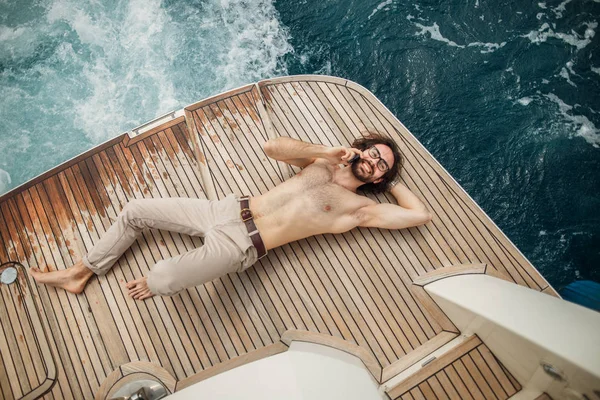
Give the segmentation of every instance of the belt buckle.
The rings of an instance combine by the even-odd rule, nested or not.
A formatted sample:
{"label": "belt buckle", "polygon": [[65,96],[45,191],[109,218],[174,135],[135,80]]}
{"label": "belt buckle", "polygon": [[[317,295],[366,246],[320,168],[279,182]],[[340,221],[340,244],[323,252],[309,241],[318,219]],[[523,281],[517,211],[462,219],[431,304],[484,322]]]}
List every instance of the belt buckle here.
{"label": "belt buckle", "polygon": [[[240,217],[241,217],[243,222],[249,221],[249,220],[253,219],[253,216],[251,210],[248,208],[242,208],[240,212]],[[247,212],[248,217],[244,217],[244,213]]]}

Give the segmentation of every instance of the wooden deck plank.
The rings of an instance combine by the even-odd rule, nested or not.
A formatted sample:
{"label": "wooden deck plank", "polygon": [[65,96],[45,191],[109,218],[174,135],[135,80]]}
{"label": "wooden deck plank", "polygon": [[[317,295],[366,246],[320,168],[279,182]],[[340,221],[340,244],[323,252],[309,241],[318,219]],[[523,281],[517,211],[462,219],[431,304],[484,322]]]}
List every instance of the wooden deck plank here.
{"label": "wooden deck plank", "polygon": [[354,342],[376,354],[370,347],[362,330],[356,320],[358,310],[350,297],[349,293],[335,271],[339,269],[343,268],[338,259],[334,257],[330,257],[327,253],[328,246],[324,248],[317,238],[312,237],[290,245],[297,255],[301,252],[305,254],[307,258],[314,260],[314,273],[316,277],[327,289],[327,293],[332,300],[334,307],[341,316],[341,320],[338,325],[340,330],[345,333],[344,339]]}
{"label": "wooden deck plank", "polygon": [[340,130],[327,105],[321,102],[321,98],[317,94],[312,87],[305,83],[300,82],[296,85],[293,85],[294,89],[310,113],[312,118],[320,129],[318,143],[336,146],[342,145],[345,140],[343,135]]}
{"label": "wooden deck plank", "polygon": [[459,359],[451,365],[456,371],[460,378],[468,389],[474,400],[486,400],[485,396],[484,396],[479,387],[475,381],[462,361]]}
{"label": "wooden deck plank", "polygon": [[322,249],[330,260],[335,260],[337,267],[333,270],[349,296],[346,301],[356,310],[352,312],[354,319],[364,336],[370,348],[384,367],[390,363],[390,358],[395,359],[391,348],[389,344],[382,334],[379,326],[373,316],[369,307],[373,308],[374,304],[361,296],[354,285],[354,281],[359,279],[352,268],[345,268],[349,261],[342,249],[338,248],[338,244],[332,235],[321,235],[316,237],[317,241]]}
{"label": "wooden deck plank", "polygon": [[249,319],[235,290],[229,291],[224,284],[230,283],[230,279],[221,279],[215,281],[213,283],[220,298],[223,299],[228,314],[233,320],[234,325],[239,333],[244,346],[244,352],[249,352],[261,347],[262,342],[254,326]]}
{"label": "wooden deck plank", "polygon": [[390,365],[383,369],[382,381],[387,381],[421,360],[455,338],[457,335],[451,332],[442,332],[422,345],[416,348]]}
{"label": "wooden deck plank", "polygon": [[[3,208],[7,205],[10,209],[9,213],[4,216],[9,219],[12,218],[16,227],[20,227],[18,234],[14,237],[19,237],[20,241],[25,244],[24,248],[30,247],[31,253],[27,261],[21,260],[25,266],[34,266],[40,268],[44,266],[44,260],[42,255],[37,246],[37,238],[34,233],[35,229],[27,211],[22,193],[20,193],[2,204]],[[81,395],[81,389],[77,377],[74,372],[73,366],[70,361],[70,356],[66,347],[62,345],[61,339],[63,339],[62,332],[58,335],[51,335],[51,342],[52,351],[56,356],[55,360],[59,361],[57,370],[59,385],[56,385],[54,392],[64,399],[71,399]],[[55,313],[53,307],[44,307],[44,305],[52,304],[49,299],[49,289],[45,287],[42,289],[36,288],[36,296],[38,300],[38,305],[43,312],[42,314],[46,319],[46,326],[51,328],[61,326]],[[6,225],[10,230],[12,225],[10,223]]]}
{"label": "wooden deck plank", "polygon": [[[11,389],[13,398],[19,398],[31,389],[30,381],[27,379],[28,375],[25,369],[25,364],[21,358],[16,336],[13,328],[8,326],[5,328],[3,323],[0,327],[3,337],[0,343],[0,351],[7,357],[3,360],[7,367],[6,371],[9,377],[23,377],[26,379],[12,379],[9,386]],[[4,307],[0,307],[0,317],[3,321],[8,320],[10,311]],[[7,298],[10,300],[12,296],[9,290],[2,288],[2,299],[5,304]]]}
{"label": "wooden deck plank", "polygon": [[[17,268],[18,278],[13,286],[0,285],[0,297],[2,301],[0,305],[0,321],[12,321],[12,324],[2,324],[0,331],[1,335],[0,356],[7,365],[7,369],[0,371],[1,381],[10,380],[10,373],[21,373],[22,379],[14,383],[19,384],[20,393],[27,393],[39,386],[40,382],[46,378],[46,367],[43,362],[42,356],[36,347],[31,345],[36,343],[28,318],[26,295],[28,298],[27,287],[24,283],[25,279],[21,268]],[[18,241],[13,240],[4,227],[0,236],[0,243],[7,244],[0,253],[0,257],[4,259],[17,259],[17,254],[21,252],[17,246]],[[11,389],[11,383],[6,387]],[[4,218],[5,226],[7,218]],[[15,232],[13,227],[10,231]]]}
{"label": "wooden deck plank", "polygon": [[[274,166],[271,162],[267,162],[267,158],[262,148],[265,138],[256,125],[248,110],[240,111],[239,106],[244,105],[254,110],[254,107],[247,102],[247,93],[230,98],[227,98],[222,101],[217,103],[219,110],[222,114],[221,125],[224,119],[229,127],[223,131],[228,131],[227,140],[222,141],[229,154],[242,155],[238,160],[242,163],[235,162],[238,169],[243,168],[249,173],[250,178],[250,182],[254,183],[254,189],[261,192],[270,189],[280,182],[280,178]],[[255,134],[249,136],[248,131]],[[246,130],[242,129],[245,125]]]}
{"label": "wooden deck plank", "polygon": [[[4,239],[14,242],[10,248],[15,249],[16,253],[9,256],[14,260],[20,261],[26,268],[33,266],[38,267],[43,259],[32,242],[33,236],[33,228],[30,221],[21,213],[25,208],[20,193],[5,201],[0,204],[3,216],[4,222],[2,233],[9,233],[12,239]],[[41,351],[51,351],[51,354],[58,354],[58,359],[67,359],[62,346],[57,347],[54,336],[51,336],[49,344],[52,349],[44,349]],[[34,286],[30,295],[34,297],[37,307],[43,310],[42,304],[40,300],[45,296],[47,296],[47,292],[40,292]],[[40,315],[46,326],[57,326],[54,319],[54,314],[42,312]],[[57,369],[58,379],[63,385],[66,381],[64,370],[72,371],[70,363],[64,369],[62,364],[59,364]],[[64,399],[73,399],[72,388],[66,387],[62,392],[57,390]],[[19,252],[20,248],[24,253]]]}
{"label": "wooden deck plank", "polygon": [[459,394],[460,399],[468,400],[472,400],[473,398],[467,387],[461,378],[458,374],[455,368],[452,365],[444,369],[444,372],[452,384]]}
{"label": "wooden deck plank", "polygon": [[[279,97],[278,97],[280,101],[283,101],[281,96]],[[301,139],[307,140],[306,138],[302,137],[301,138]],[[288,107],[288,109],[290,109],[293,107]],[[307,139],[310,140],[310,139],[311,138]],[[277,96],[276,94],[275,96]],[[289,99],[289,96],[288,97]]]}
{"label": "wooden deck plank", "polygon": [[494,399],[496,398],[489,384],[484,377],[482,373],[475,364],[469,353],[464,356],[460,359],[463,363],[471,376],[486,399]]}
{"label": "wooden deck plank", "polygon": [[217,151],[214,147],[214,141],[219,139],[217,134],[212,124],[205,113],[203,109],[199,109],[193,112],[194,120],[200,134],[200,142],[203,147],[203,151],[210,169],[210,173],[216,183],[218,198],[221,199],[231,193],[241,195],[246,193],[251,194],[247,187],[243,181],[235,181],[233,189],[226,185],[226,179],[223,175],[223,171],[234,168],[232,160],[227,166],[226,160],[222,159],[222,154]]}
{"label": "wooden deck plank", "polygon": [[432,387],[429,385],[428,381],[425,381],[420,384],[419,384],[418,388],[422,394],[424,398],[428,400],[432,399],[437,399],[437,397],[433,391]]}
{"label": "wooden deck plank", "polygon": [[[275,334],[278,340],[282,333],[293,326],[293,324],[289,318],[286,311],[281,309],[280,304],[275,300],[271,300],[277,298],[272,286],[266,281],[261,281],[260,276],[264,276],[263,271],[264,269],[262,261],[259,265],[255,264],[254,268],[244,271],[242,281],[250,292],[256,291],[261,304],[267,313],[276,331]],[[260,270],[261,275],[258,274]]]}
{"label": "wooden deck plank", "polygon": [[427,381],[435,395],[436,398],[440,400],[450,400],[445,390],[442,386],[437,378],[437,374],[432,376],[427,380]]}
{"label": "wooden deck plank", "polygon": [[[71,302],[75,300],[63,291],[52,288],[48,290],[54,310],[57,315],[57,320],[61,321],[60,328],[66,349],[71,349],[69,352],[69,359],[72,364],[82,390],[90,392],[95,380],[97,386],[97,380],[94,372],[89,364],[89,358],[86,357],[87,352],[85,348],[80,334],[77,333],[77,327],[67,323],[67,320],[73,321],[77,321]],[[53,252],[54,247],[46,235],[48,234],[47,229],[43,226],[48,226],[43,214],[39,216],[40,206],[39,201],[37,205],[31,194],[32,190],[35,190],[35,186],[23,192],[23,199],[27,209],[28,216],[33,223],[34,231],[38,241],[37,243],[44,261],[40,264],[47,266],[51,270],[55,270],[61,265],[56,259],[59,253],[57,249]],[[87,361],[85,367],[83,361]]]}
{"label": "wooden deck plank", "polygon": [[[252,325],[257,332],[263,345],[266,345],[275,342],[279,336],[273,323],[259,297],[257,292],[252,287],[247,276],[241,277],[238,275],[231,275],[222,280],[228,292],[236,292],[241,303],[245,311],[248,315]],[[248,288],[252,288],[249,292]]]}
{"label": "wooden deck plank", "polygon": [[304,270],[308,278],[316,288],[322,301],[325,303],[330,314],[336,325],[329,328],[334,329],[340,332],[341,337],[351,342],[360,344],[368,348],[364,335],[355,321],[353,314],[353,304],[349,302],[349,294],[342,285],[337,275],[333,273],[333,268],[339,267],[339,263],[337,259],[330,259],[326,257],[325,253],[315,238],[309,238],[289,245],[294,253],[299,259],[301,265],[305,266]]}
{"label": "wooden deck plank", "polygon": [[[68,208],[68,201],[57,176],[53,176],[39,185],[39,193],[52,224],[56,243],[60,245],[65,267],[70,266],[82,258],[81,246],[76,244],[80,242],[80,237],[72,225],[73,217]],[[77,296],[82,311],[82,315],[86,322],[85,326],[84,337],[89,337],[91,340],[87,347],[90,355],[92,366],[95,370],[97,376],[103,376],[110,371],[111,366],[109,357],[103,348],[101,335],[95,315],[104,316],[110,315],[107,306],[102,310],[93,309],[92,313],[90,310],[94,304],[85,296]],[[62,232],[63,239],[59,238]]]}
{"label": "wooden deck plank", "polygon": [[[370,247],[375,248],[375,258],[378,262],[374,264],[374,268],[381,268],[380,275],[384,277],[384,284],[392,294],[395,302],[405,317],[414,334],[407,334],[414,348],[423,343],[424,343],[442,329],[438,325],[427,320],[418,304],[412,296],[409,289],[413,279],[407,271],[406,265],[411,265],[411,261],[407,259],[403,252],[393,251],[394,243],[392,233],[377,229],[360,229]],[[418,344],[411,339],[414,335],[418,340]]]}
{"label": "wooden deck plank", "polygon": [[499,382],[503,390],[506,394],[509,397],[515,394],[521,388],[516,389],[502,368],[501,365],[491,352],[487,346],[482,346],[477,349],[487,364],[487,366],[491,369],[494,376]]}
{"label": "wooden deck plank", "polygon": [[[391,297],[385,290],[380,292],[376,288],[385,286],[379,276],[376,276],[373,268],[364,267],[369,264],[369,260],[374,256],[372,252],[367,255],[365,249],[353,244],[362,242],[355,238],[353,233],[346,233],[338,236],[339,239],[344,238],[344,243],[340,239],[339,244],[343,253],[354,256],[347,259],[353,267],[347,271],[355,273],[349,278],[354,282],[357,292],[362,293],[369,293],[370,301],[368,302],[371,313],[394,352],[395,356],[390,358],[391,361],[401,357],[413,348],[404,334],[397,336],[395,332],[403,332],[401,322],[405,322],[402,317],[397,316],[402,314],[398,311],[393,316],[389,306],[393,304]],[[358,285],[359,281],[363,285]]]}
{"label": "wooden deck plank", "polygon": [[193,151],[193,147],[187,134],[187,129],[184,123],[171,127],[170,129],[165,135],[172,147],[179,160],[180,167],[187,176],[190,183],[193,187],[195,192],[195,197],[200,198],[206,198],[206,194],[204,189],[202,186],[202,181],[199,168],[199,164],[195,158]]}
{"label": "wooden deck plank", "polygon": [[[334,321],[335,308],[326,292],[320,282],[315,280],[314,269],[311,261],[300,247],[296,246],[287,246],[279,251],[287,255],[288,261],[282,265],[286,270],[287,274],[293,279],[293,285],[299,289],[300,295],[304,300],[316,325],[315,331],[324,332],[337,337],[344,337],[338,328],[339,318]],[[344,326],[342,328],[347,337],[351,336]]]}
{"label": "wooden deck plank", "polygon": [[291,258],[282,248],[272,250],[274,257],[273,261],[277,262],[278,266],[274,268],[274,272],[278,275],[286,291],[290,294],[290,298],[302,320],[305,329],[313,331],[320,331],[317,324],[321,330],[326,330],[323,320],[320,315],[316,312],[316,308],[311,298],[308,294],[302,282],[298,279],[291,262]]}
{"label": "wooden deck plank", "polygon": [[[265,302],[267,309],[271,307],[272,304],[270,300],[265,301],[264,299],[269,296],[264,292],[265,291],[259,289],[258,294],[259,292],[259,296],[264,300],[261,301]],[[247,287],[252,286],[252,284],[250,281],[244,280],[244,285]],[[279,325],[279,326],[278,330],[282,332],[286,329],[283,325]],[[274,320],[276,324],[282,320],[278,318],[274,319]],[[219,181],[224,182],[224,178],[222,177],[218,177]],[[262,283],[258,286],[262,289]],[[199,122],[199,119],[195,120]]]}
{"label": "wooden deck plank", "polygon": [[296,93],[289,83],[286,84],[274,85],[273,88],[279,94],[279,98],[283,107],[287,107],[290,116],[294,117],[293,125],[297,127],[297,131],[302,133],[307,137],[306,141],[313,143],[317,143],[322,142],[323,136],[318,134],[319,125],[310,123],[309,120],[310,119],[308,110]]}
{"label": "wooden deck plank", "polygon": [[328,83],[324,82],[316,82],[311,84],[317,95],[321,94],[320,98],[323,103],[328,104],[327,109],[330,112],[345,140],[342,142],[351,143],[355,137],[360,136],[360,129],[357,131],[353,121],[347,113],[347,110],[342,107],[337,99],[332,93]]}
{"label": "wooden deck plank", "polygon": [[509,397],[500,384],[498,380],[492,371],[482,357],[479,351],[476,350],[469,353],[469,357],[470,356],[477,369],[481,374],[493,393],[495,394],[498,399],[505,399]]}
{"label": "wooden deck plank", "polygon": [[267,101],[267,107],[272,109],[270,115],[279,136],[298,138],[299,136],[297,130],[301,128],[295,117],[286,105],[281,96],[276,86],[269,86],[271,87],[266,87],[262,93]]}
{"label": "wooden deck plank", "polygon": [[[152,172],[150,168],[147,164],[138,145],[130,148],[115,148],[115,153],[119,162],[115,162],[113,157],[113,168],[125,185],[127,185],[126,174],[122,173],[127,170],[127,165],[131,165],[134,172],[135,177],[140,176],[139,180],[135,179],[146,197],[160,197],[160,186],[161,182],[155,183],[154,178],[160,179],[157,174]],[[151,319],[152,323],[146,325],[150,336],[154,338],[157,353],[159,357],[165,364],[170,373],[174,374],[175,369],[173,361],[168,355],[173,353],[168,348],[169,343],[163,341],[160,337],[165,328],[161,315],[164,308],[154,302],[145,302],[146,310],[152,315]],[[136,256],[127,258],[130,265],[137,265],[140,266],[134,270],[143,276],[148,270],[150,265],[156,263],[156,240],[161,240],[162,234],[159,233],[155,234],[146,233],[138,241],[140,245],[136,242],[131,250]],[[124,156],[129,160],[134,159],[135,163],[123,163],[119,156],[121,150]],[[132,278],[135,273],[132,270]]]}
{"label": "wooden deck plank", "polygon": [[291,93],[296,104],[300,104],[306,110],[305,117],[310,125],[315,129],[316,133],[319,138],[317,142],[323,142],[332,140],[336,141],[336,136],[332,130],[330,125],[333,121],[328,122],[323,114],[327,113],[321,105],[315,105],[315,104],[303,86],[298,82],[294,83],[290,83],[287,87],[289,93]]}
{"label": "wooden deck plank", "polygon": [[[88,305],[98,316],[102,316],[103,323],[98,325],[100,335],[105,344],[112,365],[110,369],[106,371],[107,375],[114,367],[129,361],[131,347],[131,339],[127,332],[124,321],[119,313],[113,313],[112,310],[120,310],[111,286],[117,285],[113,273],[103,278],[90,282],[89,286],[95,301]],[[79,183],[84,192],[89,194],[93,202],[96,212],[103,216],[103,227],[96,226],[96,228],[106,231],[110,225],[110,218],[107,212],[110,201],[105,191],[99,188],[103,187],[100,177],[88,158],[77,165],[82,179]],[[99,388],[95,388],[94,393]]]}
{"label": "wooden deck plank", "polygon": [[[206,303],[207,299],[206,301],[206,298],[204,298],[206,304],[210,307],[215,305],[212,304],[212,300],[208,303]],[[181,193],[177,193],[180,195],[181,195]],[[222,313],[221,315],[223,315]],[[217,337],[216,335],[215,337]],[[212,295],[211,296],[212,298]],[[222,309],[222,306],[221,307]]]}
{"label": "wooden deck plank", "polygon": [[445,392],[450,399],[460,399],[461,397],[457,391],[454,385],[450,380],[447,375],[444,369],[436,374],[436,377],[443,388]]}
{"label": "wooden deck plank", "polygon": [[415,388],[408,393],[414,400],[425,400],[425,398],[419,388]]}
{"label": "wooden deck plank", "polygon": [[228,98],[223,101],[218,103],[225,117],[230,121],[230,125],[234,125],[233,134],[236,139],[233,143],[240,153],[242,149],[246,154],[250,164],[248,167],[256,173],[257,177],[265,185],[265,189],[270,189],[282,181],[281,180],[276,162],[265,154],[263,146],[267,139],[264,138],[260,128],[252,118],[250,118],[246,109],[238,108],[243,105],[242,100],[237,96],[234,98]]}
{"label": "wooden deck plank", "polygon": [[373,264],[372,268],[368,268],[367,271],[373,271],[373,283],[378,288],[383,300],[391,310],[398,328],[402,330],[404,336],[408,342],[401,340],[406,353],[422,344],[427,341],[427,337],[423,332],[423,328],[415,318],[409,306],[402,298],[410,298],[409,292],[396,274],[391,273],[392,267],[384,253],[380,251],[383,240],[379,230],[373,229],[360,229],[350,234],[355,238],[358,243],[363,244],[360,248],[365,254],[367,259]]}
{"label": "wooden deck plank", "polygon": [[[253,140],[258,140],[261,144],[267,141],[271,137],[276,137],[275,128],[266,108],[264,107],[257,88],[255,87],[251,93],[242,94],[233,98],[233,102],[237,110],[243,117],[249,130],[252,134]],[[274,171],[268,174],[272,181],[279,182],[283,181],[284,171],[288,168],[281,162],[267,157],[261,145],[261,149],[254,149],[259,155],[261,161],[268,171]],[[262,109],[263,119],[260,115]],[[261,107],[261,110],[257,108]]]}
{"label": "wooden deck plank", "polygon": [[[477,226],[471,223],[468,215],[465,215],[464,210],[461,212],[461,206],[450,191],[444,190],[448,185],[444,182],[437,182],[439,183],[432,182],[430,187],[435,187],[439,192],[434,194],[432,197],[442,198],[448,200],[442,206],[442,210],[448,213],[458,213],[453,220],[459,223],[463,223],[463,229],[459,231],[464,235],[466,232],[470,237],[463,239],[473,244],[469,247],[475,247],[479,260],[487,262],[493,265],[513,265],[506,263],[506,259],[502,260],[498,257],[499,249],[494,249],[495,242],[482,240],[481,233]],[[428,166],[421,165],[422,171],[418,176],[423,177],[427,180],[431,180],[434,173]],[[512,276],[516,279],[518,283],[525,284],[525,282],[518,273],[513,272]],[[412,155],[416,157],[416,153]]]}

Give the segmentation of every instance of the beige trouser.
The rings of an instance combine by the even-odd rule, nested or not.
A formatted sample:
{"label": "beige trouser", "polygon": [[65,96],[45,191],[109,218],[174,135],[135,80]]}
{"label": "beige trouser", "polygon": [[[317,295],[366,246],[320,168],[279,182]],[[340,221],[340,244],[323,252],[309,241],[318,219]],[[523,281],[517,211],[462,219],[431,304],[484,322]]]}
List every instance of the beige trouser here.
{"label": "beige trouser", "polygon": [[113,224],[83,259],[83,263],[95,273],[99,275],[104,275],[141,234],[144,229],[149,228],[172,231],[205,238],[203,246],[174,257],[157,262],[148,275],[148,285],[152,293],[160,295],[173,295],[184,289],[202,284],[231,272],[240,272],[255,263],[257,259],[257,252],[240,217],[240,205],[235,195],[230,195],[219,201],[184,198],[147,199],[135,200],[128,202]]}

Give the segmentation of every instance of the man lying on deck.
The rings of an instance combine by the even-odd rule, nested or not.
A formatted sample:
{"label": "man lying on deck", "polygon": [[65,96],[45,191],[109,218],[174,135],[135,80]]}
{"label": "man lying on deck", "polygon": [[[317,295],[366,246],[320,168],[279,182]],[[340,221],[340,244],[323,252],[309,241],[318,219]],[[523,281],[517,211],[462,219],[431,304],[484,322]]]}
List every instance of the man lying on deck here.
{"label": "man lying on deck", "polygon": [[[37,282],[62,288],[72,293],[81,293],[87,282],[94,274],[104,275],[141,234],[144,229],[152,228],[205,237],[203,246],[177,256],[157,262],[147,276],[126,283],[131,298],[143,300],[156,295],[173,295],[187,288],[197,286],[232,272],[241,272],[266,255],[267,251],[293,241],[319,234],[346,232],[358,226],[397,229],[412,227],[429,222],[431,216],[424,204],[399,181],[399,172],[402,165],[402,157],[394,141],[375,133],[354,141],[351,148],[321,146],[283,137],[267,141],[263,148],[269,157],[304,169],[300,173],[261,195],[254,197],[238,197],[232,194],[218,201],[183,198],[147,199],[133,200],[126,204],[115,222],[83,259],[69,269],[44,273],[39,268],[31,268],[30,272]],[[381,204],[355,192],[359,188],[364,192],[379,193],[389,190],[399,204]]]}

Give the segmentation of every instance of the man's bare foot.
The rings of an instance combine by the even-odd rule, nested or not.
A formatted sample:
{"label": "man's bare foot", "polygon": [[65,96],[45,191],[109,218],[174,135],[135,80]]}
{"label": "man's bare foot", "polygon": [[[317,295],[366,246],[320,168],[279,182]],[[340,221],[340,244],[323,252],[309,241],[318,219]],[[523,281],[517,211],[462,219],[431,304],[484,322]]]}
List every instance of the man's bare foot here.
{"label": "man's bare foot", "polygon": [[87,282],[94,274],[91,270],[84,265],[82,261],[79,261],[71,267],[63,270],[48,272],[44,272],[38,268],[34,267],[30,268],[29,272],[38,283],[44,284],[61,288],[71,293],[78,294],[82,292]]}
{"label": "man's bare foot", "polygon": [[137,279],[136,279],[126,283],[126,287],[127,287],[129,291],[129,295],[133,298],[138,300],[142,300],[155,296],[150,290],[147,283],[147,277],[142,277]]}

